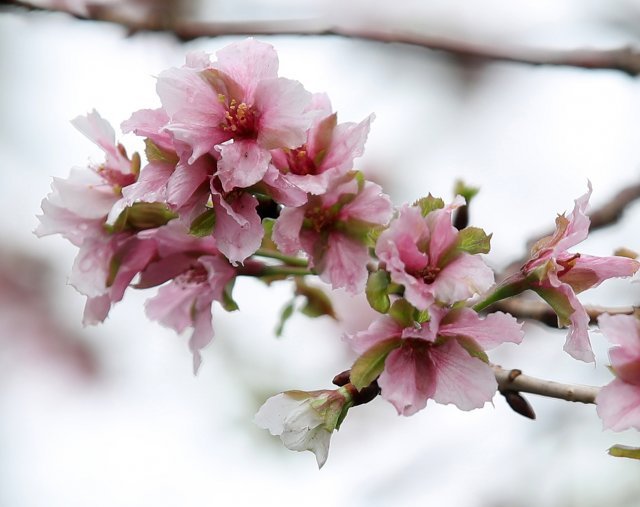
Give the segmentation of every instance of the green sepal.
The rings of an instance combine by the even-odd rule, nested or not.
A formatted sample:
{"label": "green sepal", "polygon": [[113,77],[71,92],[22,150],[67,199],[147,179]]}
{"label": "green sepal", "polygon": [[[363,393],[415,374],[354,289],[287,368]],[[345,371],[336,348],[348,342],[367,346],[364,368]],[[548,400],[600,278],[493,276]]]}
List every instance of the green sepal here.
{"label": "green sepal", "polygon": [[476,341],[471,338],[463,336],[457,336],[455,339],[465,350],[471,356],[479,359],[485,363],[489,365],[489,360],[488,356],[484,350],[480,347]]}
{"label": "green sepal", "polygon": [[504,299],[515,296],[531,288],[531,283],[519,273],[502,282],[484,299],[474,305],[473,308],[476,312],[480,312],[495,303]]}
{"label": "green sepal", "polygon": [[314,318],[326,315],[337,321],[337,318],[331,300],[323,290],[319,288],[307,285],[302,279],[296,279],[296,294],[304,297],[306,302],[300,311],[305,315],[309,317]]}
{"label": "green sepal", "polygon": [[111,287],[114,282],[121,265],[122,261],[119,255],[114,255],[111,259],[109,264],[109,268],[107,278],[105,284],[106,287]]}
{"label": "green sepal", "polygon": [[295,310],[295,299],[293,299],[284,307],[281,313],[280,318],[275,330],[276,337],[281,337],[283,333],[285,324],[286,324],[293,314]]}
{"label": "green sepal", "polygon": [[556,314],[558,318],[559,326],[565,327],[571,325],[570,317],[575,311],[567,297],[558,290],[551,288],[545,288],[535,287],[531,288],[548,303]]}
{"label": "green sepal", "polygon": [[429,321],[430,319],[430,315],[428,311],[429,310],[422,310],[414,309],[413,320],[419,324],[422,324]]}
{"label": "green sepal", "polygon": [[490,250],[490,242],[492,234],[487,235],[483,229],[475,227],[467,227],[459,231],[455,248],[457,251],[466,252],[470,254],[487,254]]}
{"label": "green sepal", "polygon": [[130,167],[131,169],[131,173],[136,176],[136,178],[139,176],[141,167],[141,159],[139,154],[140,153],[134,152],[131,158],[131,163]]}
{"label": "green sepal", "polygon": [[222,297],[221,305],[227,312],[235,311],[239,309],[239,307],[235,300],[233,299],[232,294],[235,283],[236,278],[234,278],[226,284],[223,290]]}
{"label": "green sepal", "polygon": [[432,211],[444,208],[445,204],[443,199],[434,197],[430,193],[429,195],[418,200],[413,203],[413,206],[418,207],[421,211],[422,216],[425,217]]}
{"label": "green sepal", "polygon": [[263,249],[273,251],[278,251],[277,247],[272,239],[273,230],[276,220],[272,218],[263,218],[262,222],[264,233],[260,249]]}
{"label": "green sepal", "polygon": [[161,148],[150,139],[146,138],[144,142],[145,144],[145,153],[146,157],[149,162],[159,161],[168,163],[172,165],[176,165],[179,160],[178,156],[174,153],[169,152]]}
{"label": "green sepal", "polygon": [[415,319],[414,319],[416,310],[406,299],[400,298],[393,302],[388,313],[401,327],[410,327],[414,325]]}
{"label": "green sepal", "polygon": [[143,230],[155,228],[165,225],[170,221],[178,217],[178,215],[169,209],[165,204],[157,202],[151,203],[141,202],[137,202],[125,208],[120,214],[113,225],[106,225],[105,228],[110,233],[115,233],[122,232],[126,230]]}
{"label": "green sepal", "polygon": [[640,448],[636,448],[628,446],[620,445],[615,445],[608,449],[609,455],[616,457],[621,457],[635,459],[640,459]]}
{"label": "green sepal", "polygon": [[470,201],[479,193],[480,189],[477,187],[472,187],[468,186],[461,180],[456,180],[454,187],[454,195],[460,195],[465,198],[466,204],[469,205]]}
{"label": "green sepal", "polygon": [[388,312],[391,306],[390,299],[387,290],[390,283],[390,274],[384,270],[377,270],[377,271],[369,273],[366,285],[365,293],[368,302],[371,307],[378,312],[384,314]]}
{"label": "green sepal", "polygon": [[359,390],[368,386],[382,373],[386,359],[390,352],[402,345],[402,339],[398,337],[393,337],[382,341],[371,347],[358,358],[354,363],[351,369],[350,378],[352,384]]}
{"label": "green sepal", "polygon": [[197,237],[203,237],[210,236],[213,232],[216,222],[216,216],[214,208],[208,209],[193,220],[190,226],[189,233]]}

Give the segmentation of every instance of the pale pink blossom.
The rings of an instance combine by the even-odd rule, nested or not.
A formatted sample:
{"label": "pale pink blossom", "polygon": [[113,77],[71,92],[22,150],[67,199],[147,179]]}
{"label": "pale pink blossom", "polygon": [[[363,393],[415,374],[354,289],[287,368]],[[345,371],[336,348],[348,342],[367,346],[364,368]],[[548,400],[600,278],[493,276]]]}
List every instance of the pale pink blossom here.
{"label": "pale pink blossom", "polygon": [[261,407],[255,416],[254,421],[261,428],[268,429],[271,434],[280,436],[283,443],[289,450],[302,451],[309,450],[315,454],[319,469],[323,466],[327,460],[331,435],[338,427],[352,403],[352,397],[347,388],[340,388],[336,390],[325,390],[309,392],[299,391],[288,391],[269,398]]}
{"label": "pale pink blossom", "polygon": [[384,360],[384,369],[378,379],[382,396],[394,405],[398,413],[406,416],[411,415],[425,407],[429,398],[441,404],[452,403],[464,411],[481,407],[492,398],[498,387],[491,367],[479,357],[487,350],[506,342],[519,343],[523,337],[521,326],[512,316],[499,312],[490,314],[483,319],[475,312],[468,308],[454,310],[433,306],[429,310],[429,321],[406,326],[386,315],[373,322],[368,330],[357,333],[349,337],[352,348],[361,355],[371,355],[377,346],[387,344],[384,357],[370,356],[372,361]]}
{"label": "pale pink blossom", "polygon": [[597,411],[605,429],[620,431],[630,428],[640,429],[640,321],[633,315],[619,315],[613,316],[604,314],[599,317],[598,322],[600,329],[614,346],[609,351],[609,356],[611,363],[611,368],[616,377],[612,382],[602,388],[596,397]]}
{"label": "pale pink blossom", "polygon": [[193,329],[189,342],[190,349],[193,354],[193,368],[196,373],[201,363],[200,350],[206,346],[213,338],[214,334],[212,323],[212,302],[217,301],[223,301],[225,286],[236,276],[236,271],[223,256],[203,255],[192,261],[184,272],[178,275],[168,284],[160,287],[156,296],[148,300],[146,304],[146,313],[149,318],[180,333],[189,327]]}
{"label": "pale pink blossom", "polygon": [[303,143],[312,117],[306,110],[312,97],[299,82],[277,77],[278,69],[277,55],[271,45],[248,39],[223,48],[215,54],[218,60],[209,64],[201,58],[187,62],[187,66],[162,72],[158,79],[157,89],[162,105],[170,120],[166,127],[175,139],[188,145],[191,149],[190,164],[205,153],[212,153],[216,147],[221,156],[218,165],[218,175],[225,191],[247,187],[257,183],[264,177],[271,159],[270,150],[281,148],[295,148]]}
{"label": "pale pink blossom", "polygon": [[576,294],[593,287],[610,278],[632,276],[640,267],[640,263],[635,260],[620,256],[598,257],[568,252],[567,250],[587,238],[590,221],[585,212],[592,190],[590,182],[587,193],[576,200],[574,208],[569,216],[559,215],[556,220],[556,230],[554,234],[538,241],[532,249],[531,256],[519,272],[503,282],[498,290],[507,290],[514,289],[513,294],[526,289],[532,289],[550,304],[556,313],[560,324],[569,326],[569,333],[563,349],[574,358],[587,362],[595,361],[588,334],[589,317]]}
{"label": "pale pink blossom", "polygon": [[475,294],[482,293],[494,284],[494,272],[487,266],[479,255],[469,253],[458,248],[458,240],[460,233],[452,224],[452,211],[465,202],[459,196],[450,206],[432,210],[424,216],[419,207],[406,205],[401,208],[398,216],[380,236],[376,244],[376,254],[389,273],[392,281],[404,287],[404,297],[413,305],[420,309],[426,309],[435,301],[450,304],[468,299]]}
{"label": "pale pink blossom", "polygon": [[315,114],[311,127],[308,131],[305,143],[293,149],[287,148],[271,151],[273,163],[289,182],[304,191],[314,194],[320,194],[326,191],[332,180],[353,169],[353,160],[363,154],[365,143],[374,114],[359,123],[349,123],[337,124],[337,113],[333,113],[329,99],[325,94],[315,94],[309,107]]}
{"label": "pale pink blossom", "polygon": [[327,193],[317,196],[311,196],[304,206],[297,208],[284,208],[274,227],[273,239],[282,252],[293,255],[302,249],[309,256],[310,264],[318,273],[321,279],[336,288],[343,288],[352,293],[359,293],[365,286],[367,275],[367,264],[370,259],[368,248],[368,234],[371,229],[385,225],[391,217],[392,209],[389,197],[382,193],[380,186],[371,182],[362,180],[357,175],[350,175],[334,183]]}

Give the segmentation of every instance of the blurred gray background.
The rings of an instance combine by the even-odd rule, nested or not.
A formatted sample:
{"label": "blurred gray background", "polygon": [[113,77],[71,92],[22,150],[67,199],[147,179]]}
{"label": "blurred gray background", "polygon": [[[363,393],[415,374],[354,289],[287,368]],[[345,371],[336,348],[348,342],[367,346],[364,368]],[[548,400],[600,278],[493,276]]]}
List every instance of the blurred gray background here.
{"label": "blurred gray background", "polygon": [[[266,398],[285,389],[327,389],[334,374],[350,366],[353,357],[341,339],[342,332],[364,328],[372,316],[363,300],[336,294],[342,322],[294,316],[279,340],[272,334],[291,288],[240,281],[235,292],[242,311],[231,315],[214,308],[216,341],[204,351],[201,372],[193,377],[187,339],[146,320],[142,304],[152,293],[130,292],[102,326],[84,329],[80,324],[84,299],[66,283],[76,249],[57,236],[37,240],[32,233],[52,177],[66,177],[71,167],[101,160],[101,152],[72,127],[68,121],[95,108],[116,127],[136,109],[158,106],[154,77],[167,67],[181,65],[188,50],[214,51],[241,37],[214,37],[181,42],[166,32],[129,35],[125,28],[111,23],[82,21],[62,13],[32,12],[0,6],[0,345],[0,507],[235,505],[530,507],[637,506],[640,498],[639,463],[607,457],[606,448],[616,443],[640,446],[640,434],[603,432],[594,407],[528,396],[539,417],[534,423],[511,412],[499,395],[486,408],[468,413],[431,403],[414,417],[402,418],[383,399],[353,410],[332,441],[328,464],[319,472],[311,453],[293,453],[252,423],[253,414]],[[457,177],[482,188],[471,209],[472,223],[494,233],[488,263],[497,269],[523,254],[525,241],[552,228],[556,214],[573,209],[573,201],[593,182],[592,204],[600,205],[640,177],[640,91],[638,80],[618,71],[537,66],[466,59],[419,47],[332,36],[260,36],[280,53],[280,75],[299,80],[312,92],[328,92],[341,121],[359,121],[372,112],[376,114],[365,154],[355,165],[384,186],[396,205],[432,193],[449,199]],[[613,48],[639,44],[640,1],[504,1],[226,0],[191,2],[132,2],[101,2],[100,10],[138,22],[256,21],[316,28],[326,26],[434,36],[504,48],[524,46],[550,49]],[[529,323],[523,346],[506,345],[489,355],[496,362],[538,376],[566,382],[601,384],[609,382],[605,338],[592,332],[598,365],[578,364],[561,351],[565,333]],[[622,245],[640,251],[640,208],[636,203],[616,226],[594,233],[579,250],[606,256]],[[638,304],[638,285],[613,280],[582,297],[583,301],[614,306]],[[45,3],[86,15],[86,4],[72,0]],[[126,147],[140,149],[137,139],[123,137]]]}

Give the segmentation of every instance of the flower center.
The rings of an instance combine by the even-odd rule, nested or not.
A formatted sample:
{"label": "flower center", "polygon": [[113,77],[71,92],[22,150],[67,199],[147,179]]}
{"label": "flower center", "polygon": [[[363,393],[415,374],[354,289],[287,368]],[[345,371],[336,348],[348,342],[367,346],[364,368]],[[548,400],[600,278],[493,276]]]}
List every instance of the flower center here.
{"label": "flower center", "polygon": [[410,274],[419,279],[423,280],[426,284],[430,284],[434,282],[441,269],[436,266],[427,265],[423,269],[411,271]]}
{"label": "flower center", "polygon": [[330,209],[324,208],[321,206],[316,206],[306,210],[304,225],[312,229],[318,233],[331,227],[335,222],[337,214]]}
{"label": "flower center", "polygon": [[[243,102],[239,103],[233,98],[228,105],[224,120],[220,126],[223,130],[228,132],[234,137],[240,137],[244,138],[251,137],[256,137],[257,131],[257,115],[253,107]],[[226,103],[226,97],[220,93],[219,99],[222,103]]]}
{"label": "flower center", "polygon": [[176,282],[182,289],[186,288],[190,286],[197,285],[207,282],[208,278],[208,273],[206,269],[202,264],[196,264],[192,266],[191,265],[190,269],[177,277],[176,278]]}
{"label": "flower center", "polygon": [[317,168],[313,160],[308,156],[306,145],[286,152],[290,172],[296,175],[302,175],[302,176],[311,174],[313,175],[317,174]]}

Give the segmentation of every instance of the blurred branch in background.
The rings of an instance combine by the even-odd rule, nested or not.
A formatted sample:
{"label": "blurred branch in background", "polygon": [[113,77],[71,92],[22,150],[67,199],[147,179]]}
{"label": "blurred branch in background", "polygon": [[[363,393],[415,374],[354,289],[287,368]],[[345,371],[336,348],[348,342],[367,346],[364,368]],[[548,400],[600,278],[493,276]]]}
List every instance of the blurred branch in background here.
{"label": "blurred branch in background", "polygon": [[382,30],[334,25],[321,18],[230,22],[199,22],[194,20],[195,5],[191,1],[151,0],[104,0],[98,1],[76,0],[59,0],[32,2],[12,0],[1,0],[0,4],[8,5],[32,11],[57,11],[69,13],[77,18],[115,23],[126,28],[130,34],[149,31],[171,31],[179,40],[186,41],[202,37],[212,37],[230,35],[274,35],[335,36],[387,43],[400,43],[448,53],[465,60],[478,61],[499,61],[538,66],[565,66],[586,69],[602,69],[619,71],[632,76],[640,75],[640,52],[630,47],[624,47],[606,50],[585,49],[567,50],[556,50],[525,47],[503,47],[423,34],[409,31]]}

